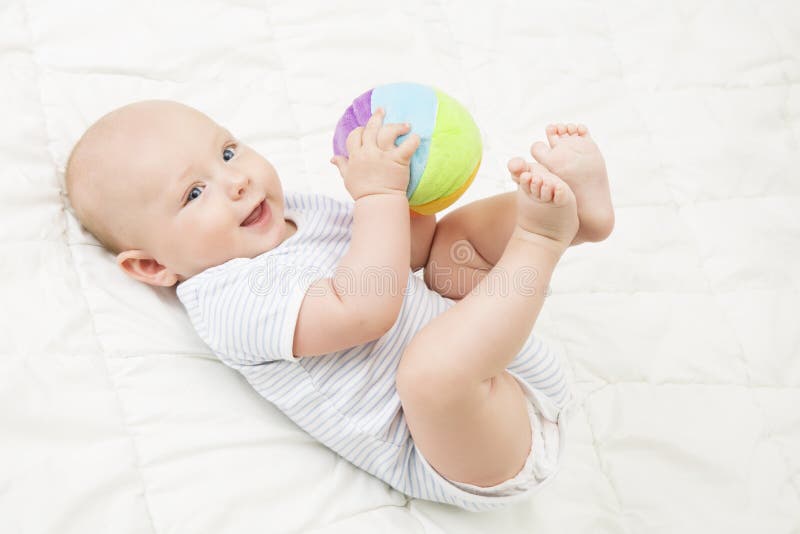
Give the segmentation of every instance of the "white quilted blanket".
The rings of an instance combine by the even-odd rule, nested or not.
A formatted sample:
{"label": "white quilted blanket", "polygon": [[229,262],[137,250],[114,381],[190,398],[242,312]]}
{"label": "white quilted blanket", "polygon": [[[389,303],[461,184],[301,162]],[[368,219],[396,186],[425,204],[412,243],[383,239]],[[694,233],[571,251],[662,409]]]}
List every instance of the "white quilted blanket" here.
{"label": "white quilted blanket", "polygon": [[[704,2],[520,2],[261,0],[106,1],[2,0],[0,15],[0,533],[231,533],[274,532],[362,533],[800,533],[800,326],[800,4],[792,0]],[[142,286],[125,277],[65,208],[63,170],[71,147],[87,125],[114,107],[145,98],[170,98],[198,107],[263,153],[277,168],[285,188],[349,198],[330,159],[332,129],[344,108],[366,88],[396,80],[436,85],[464,102],[484,133],[485,159],[474,184],[455,206],[514,188],[504,163],[544,137],[544,125],[557,120],[587,123],[607,157],[618,224],[609,241],[572,248],[564,257],[536,329],[565,352],[581,405],[573,412],[564,466],[554,482],[527,502],[498,512],[476,514],[437,504],[409,500],[318,444],[250,389],[241,377],[217,361],[194,333],[173,292]]]}

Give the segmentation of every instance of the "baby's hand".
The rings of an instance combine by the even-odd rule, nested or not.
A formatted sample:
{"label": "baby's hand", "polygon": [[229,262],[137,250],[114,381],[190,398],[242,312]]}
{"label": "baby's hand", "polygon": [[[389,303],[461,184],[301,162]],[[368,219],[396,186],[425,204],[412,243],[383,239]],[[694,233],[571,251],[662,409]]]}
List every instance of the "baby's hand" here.
{"label": "baby's hand", "polygon": [[346,188],[354,200],[370,194],[385,193],[401,193],[405,196],[410,176],[409,164],[412,156],[419,145],[420,137],[414,134],[410,135],[397,147],[394,143],[395,139],[410,128],[405,124],[394,124],[382,125],[384,112],[380,107],[371,117],[365,126],[354,129],[347,137],[346,144],[349,157],[335,156],[330,160],[338,169],[344,180]]}

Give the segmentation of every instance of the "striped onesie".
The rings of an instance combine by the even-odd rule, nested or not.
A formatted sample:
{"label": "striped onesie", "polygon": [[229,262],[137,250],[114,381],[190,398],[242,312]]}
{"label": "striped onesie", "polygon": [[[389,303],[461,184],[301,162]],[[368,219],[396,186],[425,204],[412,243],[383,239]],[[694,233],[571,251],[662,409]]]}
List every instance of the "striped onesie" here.
{"label": "striped onesie", "polygon": [[254,258],[237,258],[208,269],[182,282],[176,291],[196,330],[221,361],[243,374],[253,388],[309,434],[347,460],[409,496],[452,504],[471,511],[492,509],[525,498],[531,491],[554,478],[564,446],[564,409],[572,398],[558,355],[532,334],[507,369],[519,382],[528,399],[532,430],[532,452],[520,475],[493,488],[481,488],[447,480],[433,469],[415,446],[407,426],[395,384],[395,373],[405,346],[424,325],[456,303],[428,288],[424,281],[409,270],[407,287],[397,321],[385,335],[365,344],[320,356],[295,358],[292,353],[294,331],[301,303],[310,285],[318,279],[332,276],[350,243],[353,205],[319,194],[285,192],[285,217],[295,222],[297,231],[277,247]]}

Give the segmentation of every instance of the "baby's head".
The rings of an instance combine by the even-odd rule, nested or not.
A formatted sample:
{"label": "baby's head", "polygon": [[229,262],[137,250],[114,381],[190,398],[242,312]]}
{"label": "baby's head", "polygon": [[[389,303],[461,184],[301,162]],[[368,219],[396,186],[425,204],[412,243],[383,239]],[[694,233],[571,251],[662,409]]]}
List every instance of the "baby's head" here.
{"label": "baby's head", "polygon": [[115,110],[102,117],[85,132],[74,148],[67,165],[66,180],[68,195],[79,220],[107,248],[117,255],[117,263],[129,276],[152,285],[171,286],[211,267],[239,257],[252,258],[277,246],[297,230],[293,222],[284,220],[283,190],[277,172],[266,159],[236,139],[224,128],[197,110],[175,102],[154,100],[134,103]]}

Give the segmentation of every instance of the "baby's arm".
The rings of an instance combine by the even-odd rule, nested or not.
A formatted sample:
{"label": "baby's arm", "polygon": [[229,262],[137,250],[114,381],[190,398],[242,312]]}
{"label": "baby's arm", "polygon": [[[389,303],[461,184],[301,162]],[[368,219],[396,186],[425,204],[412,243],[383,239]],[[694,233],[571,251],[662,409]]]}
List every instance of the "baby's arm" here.
{"label": "baby's arm", "polygon": [[410,221],[408,201],[405,192],[409,178],[409,161],[419,142],[419,136],[411,135],[398,147],[394,147],[394,139],[407,129],[400,125],[381,126],[382,114],[375,113],[365,128],[356,128],[348,138],[349,160],[336,160],[345,179],[345,184],[355,201],[350,246],[331,278],[320,280],[311,285],[301,305],[293,343],[293,353],[297,356],[316,356],[355,346],[377,338],[390,329],[399,314],[408,279],[410,258]]}

